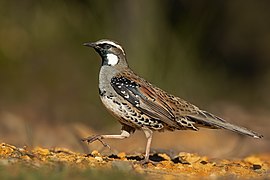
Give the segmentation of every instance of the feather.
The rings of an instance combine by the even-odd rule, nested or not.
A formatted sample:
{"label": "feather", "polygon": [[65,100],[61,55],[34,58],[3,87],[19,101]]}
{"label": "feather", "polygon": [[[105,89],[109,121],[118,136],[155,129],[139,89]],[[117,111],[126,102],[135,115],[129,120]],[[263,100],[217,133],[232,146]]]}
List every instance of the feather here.
{"label": "feather", "polygon": [[[174,117],[172,112],[171,112],[165,107],[160,103],[157,102],[159,101],[155,101],[152,96],[149,96],[150,91],[149,90],[147,94],[144,87],[143,89],[142,84],[139,84],[134,81],[127,78],[127,77],[119,76],[121,77],[116,77],[112,78],[111,83],[111,85],[117,93],[133,105],[139,110],[149,116],[155,119],[161,120],[169,126],[173,127],[177,127],[179,126],[175,120],[175,117]],[[117,83],[123,84],[127,83],[127,85],[132,84],[132,86],[130,86],[122,85],[120,89],[118,85],[117,87]],[[125,94],[127,94],[130,96],[125,96]],[[121,92],[125,91],[125,93]],[[154,95],[153,92],[152,95]]]}
{"label": "feather", "polygon": [[[201,110],[194,105],[178,97],[169,94],[161,89],[154,86],[145,80],[141,78],[134,73],[130,69],[126,69],[128,70],[123,71],[116,76],[112,79],[111,84],[115,91],[125,99],[136,107],[140,111],[148,116],[161,121],[167,125],[168,129],[172,128],[179,129],[187,129],[198,130],[198,127],[201,127],[217,129],[221,128],[229,130],[256,138],[260,138],[263,136],[255,132],[239,126],[231,124],[225,121],[225,120],[206,111]],[[118,86],[119,84],[123,84],[122,86]]]}
{"label": "feather", "polygon": [[187,116],[189,117],[194,121],[200,124],[203,124],[207,126],[211,126],[214,128],[221,128],[233,131],[241,134],[250,136],[256,138],[262,138],[263,136],[253,131],[246,128],[235,125],[227,122],[223,119],[205,111],[200,110],[197,114],[189,115]]}

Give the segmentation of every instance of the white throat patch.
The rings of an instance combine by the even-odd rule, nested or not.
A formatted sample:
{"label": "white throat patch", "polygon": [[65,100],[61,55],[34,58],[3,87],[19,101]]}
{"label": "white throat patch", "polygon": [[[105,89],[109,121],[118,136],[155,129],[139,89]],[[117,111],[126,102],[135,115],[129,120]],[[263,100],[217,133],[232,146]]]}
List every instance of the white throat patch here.
{"label": "white throat patch", "polygon": [[110,53],[108,54],[107,55],[108,65],[109,65],[113,66],[117,64],[119,60],[117,56],[114,54]]}

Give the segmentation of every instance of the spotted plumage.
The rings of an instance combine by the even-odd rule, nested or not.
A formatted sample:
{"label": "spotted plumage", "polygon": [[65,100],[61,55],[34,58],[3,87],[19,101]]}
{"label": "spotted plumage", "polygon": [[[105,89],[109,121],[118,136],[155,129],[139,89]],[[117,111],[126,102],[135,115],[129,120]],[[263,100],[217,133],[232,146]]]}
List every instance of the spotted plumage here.
{"label": "spotted plumage", "polygon": [[98,140],[107,145],[101,140],[104,139],[110,138],[123,139],[128,137],[136,130],[143,130],[147,139],[145,161],[149,161],[149,154],[153,131],[161,131],[168,130],[172,131],[177,130],[199,130],[199,127],[211,128],[215,129],[222,128],[246,135],[261,139],[262,135],[242,127],[231,124],[219,117],[200,109],[194,105],[178,97],[172,95],[153,85],[144,79],[137,75],[129,68],[123,48],[116,42],[108,40],[102,40],[92,43],[86,43],[83,45],[93,47],[102,58],[102,64],[99,76],[99,92],[101,100],[105,106],[116,118],[122,125],[122,133],[119,135],[96,135],[83,139],[89,143]]}

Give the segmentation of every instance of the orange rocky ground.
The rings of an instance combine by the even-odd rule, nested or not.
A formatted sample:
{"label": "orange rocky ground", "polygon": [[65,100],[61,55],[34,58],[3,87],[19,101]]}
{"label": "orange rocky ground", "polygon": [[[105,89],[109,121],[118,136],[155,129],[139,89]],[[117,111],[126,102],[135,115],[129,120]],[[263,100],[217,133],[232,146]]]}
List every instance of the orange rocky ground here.
{"label": "orange rocky ground", "polygon": [[126,155],[125,153],[113,154],[106,156],[101,155],[98,151],[94,150],[89,154],[76,153],[69,150],[60,148],[48,149],[37,147],[33,149],[19,148],[8,144],[2,143],[0,146],[0,168],[12,166],[15,164],[19,164],[37,169],[44,167],[56,167],[60,164],[63,164],[69,167],[74,168],[85,169],[118,170],[130,173],[131,174],[135,174],[143,178],[159,178],[163,179],[186,178],[190,178],[195,179],[200,178],[214,178],[212,179],[221,178],[266,178],[270,178],[270,155],[259,155],[249,156],[243,159],[229,160],[224,159],[220,160],[213,160],[194,154],[180,152],[177,157],[170,157],[166,154],[154,154],[149,158],[154,162],[143,165],[136,163],[143,158],[139,155]]}

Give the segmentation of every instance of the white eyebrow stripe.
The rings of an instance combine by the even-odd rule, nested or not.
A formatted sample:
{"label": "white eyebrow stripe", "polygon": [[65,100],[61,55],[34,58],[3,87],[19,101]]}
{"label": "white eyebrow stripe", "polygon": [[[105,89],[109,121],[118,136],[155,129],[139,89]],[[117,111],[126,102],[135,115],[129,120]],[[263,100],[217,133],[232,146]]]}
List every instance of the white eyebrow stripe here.
{"label": "white eyebrow stripe", "polygon": [[119,50],[120,48],[123,53],[124,55],[125,53],[123,49],[120,45],[117,44],[112,41],[106,40],[101,40],[97,42],[97,44],[101,44],[105,43],[110,44],[118,48]]}

